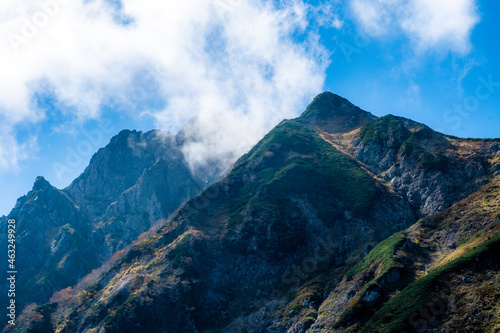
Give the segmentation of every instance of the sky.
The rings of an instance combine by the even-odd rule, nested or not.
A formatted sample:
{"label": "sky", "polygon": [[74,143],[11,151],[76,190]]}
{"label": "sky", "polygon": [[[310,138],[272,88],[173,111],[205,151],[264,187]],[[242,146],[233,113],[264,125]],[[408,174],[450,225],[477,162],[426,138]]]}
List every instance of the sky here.
{"label": "sky", "polygon": [[337,0],[327,1],[305,0],[274,1],[248,0],[185,0],[181,1],[133,0],[3,0],[0,6],[0,215],[10,212],[18,198],[30,190],[36,177],[42,175],[57,188],[64,188],[84,170],[93,154],[122,129],[150,130],[156,128],[176,133],[187,121],[196,116],[200,125],[192,129],[204,140],[185,148],[184,152],[192,167],[214,157],[229,165],[283,119],[297,117],[315,96],[323,91],[334,92],[378,116],[392,114],[413,119],[441,132],[461,137],[500,137],[500,46],[498,42],[500,2],[490,0]]}

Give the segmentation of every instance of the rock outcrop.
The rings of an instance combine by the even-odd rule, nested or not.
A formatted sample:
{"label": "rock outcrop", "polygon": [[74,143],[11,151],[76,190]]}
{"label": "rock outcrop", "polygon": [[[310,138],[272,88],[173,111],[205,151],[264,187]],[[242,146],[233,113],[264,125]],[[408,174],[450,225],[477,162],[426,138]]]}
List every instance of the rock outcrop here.
{"label": "rock outcrop", "polygon": [[[58,191],[40,179],[28,196],[20,199],[17,206],[23,223],[33,223],[44,234],[31,236],[44,243],[45,254],[36,260],[54,268],[51,260],[71,251],[75,236],[84,234],[91,250],[108,255],[126,245],[158,218],[174,213],[154,232],[133,243],[123,255],[86,278],[86,283],[58,292],[44,305],[30,307],[8,332],[280,332],[294,333],[331,332],[454,332],[466,327],[488,332],[500,329],[497,280],[499,275],[498,257],[500,242],[500,186],[499,182],[500,140],[472,140],[446,136],[414,121],[394,116],[376,117],[334,94],[324,92],[314,100],[300,118],[281,122],[250,151],[239,159],[223,179],[205,188],[203,175],[210,167],[195,175],[184,163],[178,149],[187,138],[166,135],[165,141],[155,142],[150,133],[123,132],[106,148],[98,152],[85,172],[66,190]],[[58,228],[47,238],[46,220]],[[37,196],[52,204],[34,203]],[[62,207],[60,211],[52,211],[51,204]],[[115,188],[108,188],[107,182],[117,183]]]}

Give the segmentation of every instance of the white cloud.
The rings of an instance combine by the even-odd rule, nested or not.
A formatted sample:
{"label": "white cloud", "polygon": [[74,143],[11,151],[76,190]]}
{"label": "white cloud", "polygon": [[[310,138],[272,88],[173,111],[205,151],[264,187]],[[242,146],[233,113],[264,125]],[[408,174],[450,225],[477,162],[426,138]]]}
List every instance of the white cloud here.
{"label": "white cloud", "polygon": [[14,134],[8,126],[2,125],[0,129],[2,131],[2,135],[0,138],[0,169],[11,170],[15,172],[19,172],[19,163],[25,160],[29,159],[30,155],[38,150],[37,141],[35,137],[31,137],[26,140],[20,145],[15,138]]}
{"label": "white cloud", "polygon": [[320,4],[315,7],[315,20],[318,24],[320,26],[328,28],[340,29],[344,26],[344,22],[340,14],[340,10],[341,6],[340,5],[339,0],[334,0]]}
{"label": "white cloud", "polygon": [[[199,115],[204,126],[197,129],[207,136],[202,149],[194,148],[190,155],[211,151],[237,156],[280,119],[294,115],[302,105],[322,89],[326,64],[325,52],[312,35],[299,43],[291,37],[295,34],[304,32],[308,25],[312,8],[299,0],[276,6],[251,0],[173,1],[141,0],[122,0],[120,14],[104,0],[43,0],[39,3],[28,0],[5,0],[0,5],[0,116],[10,129],[22,122],[46,122],[46,115],[33,104],[33,95],[41,85],[50,86],[61,109],[79,121],[100,117],[103,104],[123,103],[130,113],[153,116],[160,127],[174,130],[195,115]],[[165,101],[165,108],[148,107],[152,97]],[[9,147],[21,146],[1,143],[0,162],[9,152]],[[122,18],[129,19],[130,24],[122,24]]]}
{"label": "white cloud", "polygon": [[358,19],[366,33],[372,36],[381,36],[387,34],[390,30],[392,25],[397,19],[398,14],[404,6],[404,2],[400,2],[388,0],[378,0],[374,1],[362,0],[352,0],[351,5],[356,18]]}
{"label": "white cloud", "polygon": [[403,1],[391,0],[351,0],[353,12],[365,33],[375,37],[382,37],[393,34],[405,34],[412,42],[416,50],[420,52],[434,49],[455,52],[463,55],[471,50],[470,37],[472,30],[479,21],[475,0],[407,0]]}

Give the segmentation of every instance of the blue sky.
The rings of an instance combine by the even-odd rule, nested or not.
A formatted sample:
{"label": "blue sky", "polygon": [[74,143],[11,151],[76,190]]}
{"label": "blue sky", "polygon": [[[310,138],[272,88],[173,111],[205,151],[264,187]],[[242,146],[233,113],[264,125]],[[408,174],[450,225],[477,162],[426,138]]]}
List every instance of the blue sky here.
{"label": "blue sky", "polygon": [[400,1],[374,0],[261,2],[242,0],[184,1],[180,3],[159,3],[153,0],[76,1],[48,0],[36,4],[27,0],[9,0],[0,4],[0,32],[4,37],[0,44],[0,126],[4,134],[0,142],[0,214],[8,213],[18,197],[30,190],[36,176],[43,175],[55,186],[63,188],[82,172],[93,154],[123,128],[145,130],[158,128],[175,132],[192,116],[201,118],[204,141],[187,148],[185,153],[193,166],[209,157],[218,157],[226,163],[232,162],[282,119],[298,116],[317,93],[328,90],[347,98],[360,107],[379,116],[389,113],[414,119],[442,132],[462,137],[500,137],[500,46],[496,36],[500,31],[500,24],[495,15],[500,12],[500,4],[494,1],[454,0],[414,0]]}
{"label": "blue sky", "polygon": [[[366,35],[354,25],[347,23],[349,27],[335,36],[333,40],[326,41],[329,49],[335,50],[330,67],[327,71],[326,88],[346,97],[363,108],[377,115],[392,113],[417,120],[445,133],[463,137],[500,137],[500,86],[496,86],[494,91],[476,105],[476,89],[483,84],[481,78],[500,83],[500,45],[494,37],[500,30],[500,25],[496,16],[500,11],[500,3],[491,1],[477,1],[479,23],[472,30],[470,41],[470,51],[464,54],[446,51],[439,47],[420,53],[414,49],[410,40],[396,33],[392,35],[379,38]],[[352,35],[360,36],[358,40],[353,40]]]}

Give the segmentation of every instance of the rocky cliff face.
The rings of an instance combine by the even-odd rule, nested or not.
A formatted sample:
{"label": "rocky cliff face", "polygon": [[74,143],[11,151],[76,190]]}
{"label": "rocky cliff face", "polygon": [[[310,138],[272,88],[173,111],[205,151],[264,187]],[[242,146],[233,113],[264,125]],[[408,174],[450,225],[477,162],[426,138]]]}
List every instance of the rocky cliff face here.
{"label": "rocky cliff face", "polygon": [[[392,116],[377,118],[332,93],[323,93],[314,100],[301,117],[282,122],[236,163],[227,176],[188,201],[155,233],[137,243],[123,256],[87,279],[85,284],[54,294],[48,304],[27,309],[16,326],[6,331],[29,332],[284,332],[290,333],[323,332],[426,332],[434,330],[453,332],[467,325],[464,318],[472,318],[482,331],[490,332],[487,323],[499,328],[498,295],[494,282],[500,271],[494,259],[498,254],[500,206],[499,177],[499,140],[468,140],[445,136],[411,120]],[[106,235],[120,235],[106,238],[106,246],[119,248],[132,238],[131,228],[143,228],[151,215],[163,213],[181,202],[164,200],[194,185],[189,179],[173,188],[170,179],[187,175],[187,170],[175,165],[175,159],[160,158],[140,173],[124,172],[136,182],[115,197],[102,213],[85,212],[95,217],[92,224]],[[96,208],[91,195],[82,194],[77,198]],[[432,315],[417,317],[432,307]],[[444,304],[439,312],[435,307],[437,300]],[[472,314],[470,304],[461,298],[474,301]],[[108,171],[99,171],[96,180]],[[484,296],[479,302],[477,292]],[[86,180],[81,184],[94,184]]]}
{"label": "rocky cliff face", "polygon": [[92,218],[97,219],[103,214],[108,206],[112,203],[126,190],[135,185],[145,169],[150,167],[160,158],[167,160],[183,160],[183,156],[176,144],[174,136],[167,132],[153,131],[146,133],[131,131],[122,131],[117,136],[113,137],[108,145],[97,152],[92,158],[89,165],[81,175],[76,179],[64,191],[77,203],[88,212]]}
{"label": "rocky cliff face", "polygon": [[[317,97],[302,116],[300,120],[341,151],[355,158],[367,166],[372,173],[390,184],[393,189],[408,201],[418,216],[422,217],[442,211],[454,203],[476,191],[498,173],[500,166],[498,158],[500,151],[500,142],[492,140],[468,140],[447,136],[437,132],[422,124],[403,118],[390,115],[379,118],[371,117],[364,112],[358,110],[342,97],[329,93],[324,93]],[[320,106],[326,106],[322,115],[311,112]]]}
{"label": "rocky cliff face", "polygon": [[[122,131],[92,157],[90,164],[80,176],[64,190],[55,189],[42,177],[37,178],[32,191],[18,200],[16,206],[9,215],[18,221],[17,239],[19,264],[18,285],[23,291],[17,299],[18,309],[31,302],[45,303],[53,292],[76,284],[82,277],[111,257],[115,253],[133,242],[141,234],[160,224],[184,202],[198,193],[207,184],[200,184],[194,179],[201,176],[190,171],[175,137],[166,132],[152,131],[145,133],[134,131]],[[0,245],[6,247],[6,238],[4,234]],[[6,217],[2,217],[1,225],[6,226]],[[6,284],[2,282],[1,291],[5,290]]]}
{"label": "rocky cliff face", "polygon": [[500,318],[498,314],[498,287],[499,265],[495,258],[500,252],[500,184],[498,180],[494,180],[475,193],[442,212],[421,220],[404,232],[396,234],[379,244],[362,260],[345,274],[344,278],[332,291],[319,309],[318,318],[308,332],[340,331],[351,332],[474,332],[495,332],[500,326]]}
{"label": "rocky cliff face", "polygon": [[[16,266],[18,273],[17,287],[22,291],[17,293],[16,301],[19,306],[32,302],[39,302],[47,299],[54,291],[65,287],[73,283],[85,275],[93,268],[99,265],[100,261],[95,248],[95,235],[88,223],[88,216],[64,193],[51,186],[43,177],[38,177],[31,191],[25,196],[20,198],[9,216],[16,219],[17,234],[16,247]],[[2,297],[6,297],[6,285],[2,283]],[[6,239],[4,238],[1,243],[6,248]],[[6,227],[4,219],[2,227]]]}
{"label": "rocky cliff face", "polygon": [[[312,131],[295,121],[285,121],[272,131],[251,151],[239,160],[225,180],[214,185],[201,195],[188,202],[162,231],[135,246],[103,279],[110,282],[91,290],[110,316],[99,311],[64,313],[74,318],[66,322],[63,330],[70,331],[93,329],[105,329],[109,332],[131,332],[141,326],[152,332],[167,329],[172,332],[214,329],[223,324],[230,324],[254,302],[272,303],[277,292],[282,302],[288,298],[288,290],[302,285],[311,273],[322,274],[344,265],[351,255],[365,251],[367,242],[376,243],[415,222],[415,217],[408,204],[381,182],[373,178],[353,159],[342,154]],[[318,252],[319,263],[310,256]],[[261,304],[254,304],[255,309],[263,310]],[[297,265],[305,272],[294,272]],[[262,323],[270,323],[274,318],[269,317]],[[269,312],[278,311],[278,307],[270,307]],[[121,306],[127,300],[127,310]]]}
{"label": "rocky cliff face", "polygon": [[164,223],[166,218],[181,206],[183,202],[199,193],[201,187],[195,182],[183,160],[179,159],[167,160],[159,158],[153,165],[143,171],[136,184],[125,191],[110,205],[106,209],[97,228],[106,238],[106,251],[109,255],[131,243],[142,233],[147,231],[152,226],[159,223]]}

